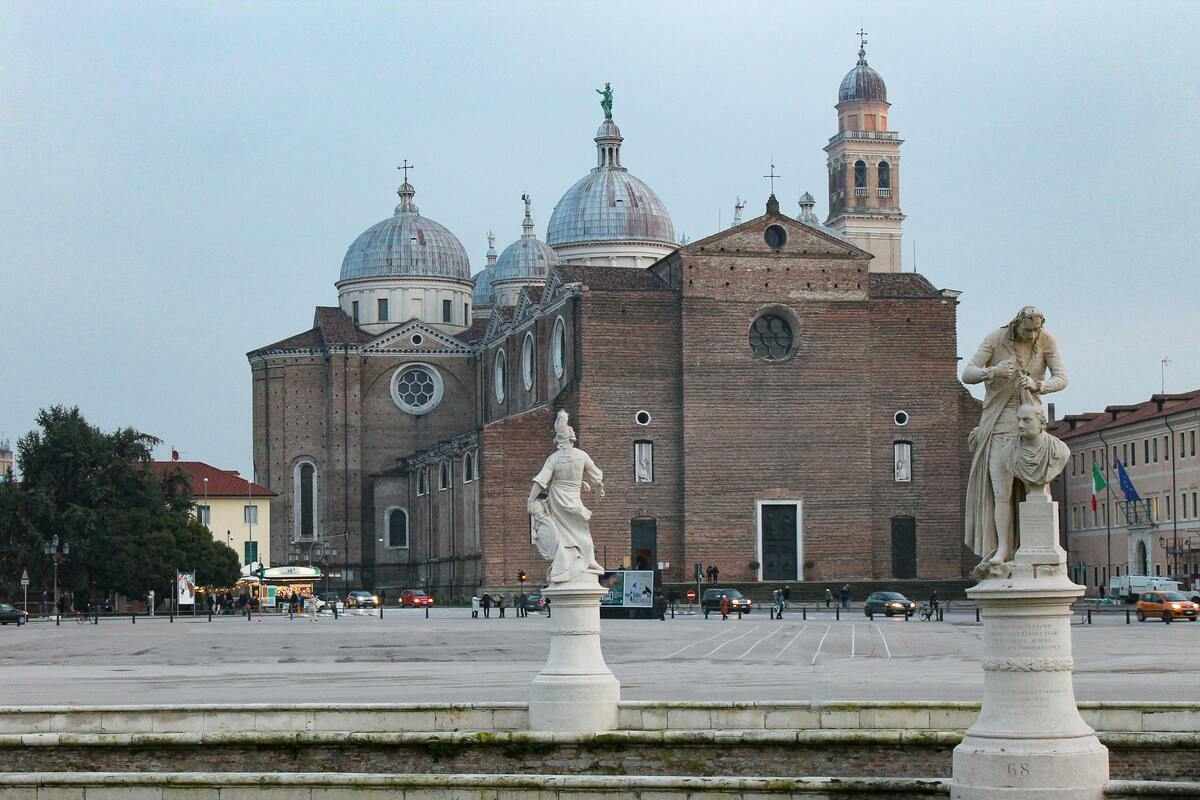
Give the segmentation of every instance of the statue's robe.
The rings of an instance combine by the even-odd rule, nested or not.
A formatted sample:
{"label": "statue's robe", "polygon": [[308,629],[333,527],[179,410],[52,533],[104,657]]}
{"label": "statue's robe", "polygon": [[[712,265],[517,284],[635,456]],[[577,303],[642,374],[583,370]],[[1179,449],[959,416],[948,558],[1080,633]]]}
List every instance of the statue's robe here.
{"label": "statue's robe", "polygon": [[[996,379],[988,382],[979,425],[971,433],[967,442],[973,452],[966,496],[964,543],[976,554],[987,560],[997,550],[998,540],[995,518],[995,497],[990,476],[992,438],[999,426],[1006,433],[1016,434],[1016,408],[1026,402],[1041,406],[1039,395],[1017,389],[1017,375],[1010,380]],[[983,379],[983,370],[1010,359],[1023,365],[1030,376],[1041,381],[1049,370],[1052,376],[1043,380],[1042,394],[1059,391],[1067,385],[1067,376],[1054,338],[1043,330],[1038,337],[1027,363],[1019,356],[1007,325],[988,335],[963,371],[964,382],[977,383]]]}
{"label": "statue's robe", "polygon": [[[576,448],[557,450],[548,457],[542,469],[532,480],[547,494],[544,503],[546,520],[553,524],[558,546],[551,564],[549,578],[551,583],[569,582],[583,572],[602,574],[604,569],[595,561],[594,545],[589,530],[590,511],[582,504],[581,491],[585,482],[589,487],[602,485],[603,474],[586,453]],[[540,521],[535,517],[535,525],[544,525],[546,521]]]}

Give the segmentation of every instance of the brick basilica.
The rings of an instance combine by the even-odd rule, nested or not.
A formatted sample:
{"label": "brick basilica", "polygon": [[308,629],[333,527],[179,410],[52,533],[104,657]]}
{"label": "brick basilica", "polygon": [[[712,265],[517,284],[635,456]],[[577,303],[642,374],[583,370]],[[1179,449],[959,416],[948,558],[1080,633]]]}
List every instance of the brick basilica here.
{"label": "brick basilica", "polygon": [[609,568],[662,566],[668,582],[689,579],[695,563],[719,565],[723,579],[738,581],[820,581],[960,578],[974,561],[962,545],[967,432],[978,420],[978,405],[956,378],[956,294],[901,268],[900,136],[888,128],[887,87],[861,51],[839,88],[836,132],[826,145],[830,215],[821,224],[806,193],[795,217],[783,213],[773,193],[759,215],[708,237],[680,245],[665,204],[622,164],[623,135],[611,117],[611,94],[595,139],[596,164],[566,192],[552,211],[545,241],[537,238],[528,196],[520,237],[498,255],[490,238],[486,268],[472,277],[466,251],[452,232],[420,212],[406,176],[394,215],[363,232],[348,249],[337,284],[338,306],[316,308],[311,329],[251,352],[255,479],[273,490],[270,551],[275,565],[316,563],[353,586],[389,591],[421,586],[448,598],[515,584],[521,570],[536,584],[544,570],[531,543],[525,501],[532,477],[552,450],[553,417],[567,409],[582,446],[605,472],[607,497],[588,496],[597,555]]}

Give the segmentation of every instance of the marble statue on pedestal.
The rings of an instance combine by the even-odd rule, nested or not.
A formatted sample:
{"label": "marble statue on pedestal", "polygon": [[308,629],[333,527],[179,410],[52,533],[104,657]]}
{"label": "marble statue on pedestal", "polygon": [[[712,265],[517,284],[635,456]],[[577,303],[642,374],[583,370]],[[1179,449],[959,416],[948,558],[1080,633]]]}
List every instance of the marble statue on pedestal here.
{"label": "marble statue on pedestal", "polygon": [[548,581],[551,586],[573,582],[585,574],[602,575],[605,569],[596,562],[589,524],[591,511],[583,505],[581,491],[595,487],[600,497],[604,497],[603,474],[586,452],[575,447],[575,433],[568,423],[568,413],[560,409],[555,420],[555,441],[557,448],[547,459],[541,470],[534,478],[526,508],[533,521],[534,542],[542,558],[551,562],[548,572]]}
{"label": "marble statue on pedestal", "polygon": [[1026,495],[1039,494],[1050,496],[1050,484],[1064,469],[1070,457],[1069,447],[1059,439],[1046,432],[1047,420],[1045,413],[1040,405],[1022,404],[1017,411],[1018,441],[1011,450],[1009,466],[1015,477],[1022,482]]}
{"label": "marble statue on pedestal", "polygon": [[977,352],[963,370],[962,381],[968,384],[986,383],[986,391],[980,423],[970,434],[968,441],[973,453],[967,491],[964,541],[982,560],[975,573],[979,577],[997,574],[1013,558],[1015,550],[1015,502],[1021,498],[1014,491],[1013,451],[1018,439],[1018,410],[1023,404],[1042,409],[1041,395],[1063,390],[1067,385],[1067,374],[1055,340],[1045,329],[1045,315],[1034,306],[1026,306],[1006,325],[986,337]]}

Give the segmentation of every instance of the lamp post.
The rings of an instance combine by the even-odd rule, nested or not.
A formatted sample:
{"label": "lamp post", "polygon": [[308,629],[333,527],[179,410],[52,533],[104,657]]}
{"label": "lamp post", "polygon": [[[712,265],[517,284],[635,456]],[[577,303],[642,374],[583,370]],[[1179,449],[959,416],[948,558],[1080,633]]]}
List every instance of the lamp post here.
{"label": "lamp post", "polygon": [[205,503],[204,507],[205,511],[205,517],[202,521],[206,527],[210,526],[211,515],[209,502],[208,487],[209,478],[204,477],[203,482]]}
{"label": "lamp post", "polygon": [[69,543],[62,539],[56,534],[49,543],[45,544],[44,551],[53,561],[53,589],[54,609],[55,613],[59,613],[58,571],[60,563],[69,555]]}

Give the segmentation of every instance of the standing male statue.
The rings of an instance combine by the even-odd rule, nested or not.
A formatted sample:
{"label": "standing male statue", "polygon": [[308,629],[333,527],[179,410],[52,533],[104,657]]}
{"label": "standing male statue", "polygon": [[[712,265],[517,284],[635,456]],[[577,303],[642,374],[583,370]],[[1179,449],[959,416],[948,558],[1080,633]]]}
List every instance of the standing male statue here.
{"label": "standing male statue", "polygon": [[601,104],[606,120],[612,120],[613,92],[610,83],[606,82],[604,89],[597,89],[596,92],[602,95]]}
{"label": "standing male statue", "polygon": [[604,497],[603,474],[586,452],[574,447],[575,433],[569,425],[567,411],[559,410],[555,423],[556,451],[549,456],[540,472],[534,477],[526,508],[533,520],[535,542],[541,557],[551,561],[548,577],[550,584],[568,583],[585,574],[601,575],[605,571],[595,560],[594,547],[589,528],[591,513],[582,503],[581,490],[596,487],[600,497]]}
{"label": "standing male statue", "polygon": [[1025,306],[1011,322],[986,337],[977,352],[963,370],[962,381],[968,384],[987,383],[980,423],[968,437],[972,458],[966,498],[965,543],[983,560],[976,569],[977,574],[985,575],[1013,558],[1015,549],[1014,534],[1015,509],[1013,451],[1018,439],[1018,411],[1022,405],[1032,406],[1042,413],[1040,395],[1062,390],[1067,384],[1067,374],[1054,339],[1044,328],[1044,314],[1033,306]]}

